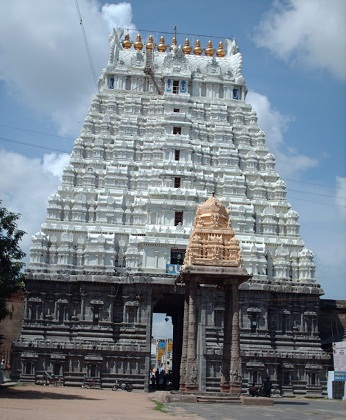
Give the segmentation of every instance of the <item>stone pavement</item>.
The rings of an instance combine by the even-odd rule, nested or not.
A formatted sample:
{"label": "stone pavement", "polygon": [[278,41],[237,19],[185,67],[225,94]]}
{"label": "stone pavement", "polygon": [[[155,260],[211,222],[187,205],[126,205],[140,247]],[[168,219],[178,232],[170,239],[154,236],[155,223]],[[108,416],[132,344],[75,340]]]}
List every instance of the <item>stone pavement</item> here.
{"label": "stone pavement", "polygon": [[288,399],[280,398],[274,400],[274,406],[246,406],[238,404],[230,404],[224,403],[212,404],[190,403],[178,403],[166,404],[165,407],[169,409],[171,405],[177,405],[185,410],[185,415],[193,414],[198,415],[197,419],[210,420],[262,420],[266,419],[285,420],[313,420],[327,419],[340,420],[346,420],[346,401],[334,400],[294,399]]}
{"label": "stone pavement", "polygon": [[27,385],[8,386],[0,386],[0,420],[180,420],[257,420],[268,419],[293,420],[298,419],[311,420],[330,419],[337,420],[346,418],[346,402],[333,400],[291,399],[274,399],[274,406],[245,406],[240,404],[216,403],[211,404],[178,402],[164,403],[161,411],[155,410],[155,401],[161,400],[159,392],[149,394],[139,391],[134,391],[130,393],[119,390],[115,392],[108,390],[85,389],[69,387],[63,387]]}

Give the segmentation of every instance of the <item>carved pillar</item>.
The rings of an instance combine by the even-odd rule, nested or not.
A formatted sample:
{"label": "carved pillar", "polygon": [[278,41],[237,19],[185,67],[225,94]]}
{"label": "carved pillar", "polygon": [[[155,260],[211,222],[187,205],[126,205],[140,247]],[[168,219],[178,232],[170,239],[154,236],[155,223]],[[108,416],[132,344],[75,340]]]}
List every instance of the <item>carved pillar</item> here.
{"label": "carved pillar", "polygon": [[188,322],[188,337],[187,360],[186,379],[186,383],[185,387],[186,391],[194,391],[198,390],[197,366],[196,351],[196,342],[197,338],[196,329],[196,309],[197,289],[197,285],[195,280],[191,280],[189,290],[189,299]]}
{"label": "carved pillar", "polygon": [[[145,371],[150,372],[152,367],[151,364],[150,350],[151,348],[152,326],[153,307],[152,298],[152,289],[147,293],[143,294],[143,306],[145,306],[145,311],[143,315],[144,321],[146,324],[146,344],[148,355],[145,359]],[[149,382],[145,380],[144,389],[147,393],[149,390]],[[142,298],[141,295],[138,295],[139,302]]]}
{"label": "carved pillar", "polygon": [[188,338],[189,313],[189,283],[186,283],[185,286],[184,310],[183,327],[183,334],[182,353],[180,369],[180,390],[185,392],[186,378],[187,360]]}
{"label": "carved pillar", "polygon": [[85,318],[85,300],[86,294],[82,291],[80,292],[81,302],[81,320],[84,320]]}
{"label": "carved pillar", "polygon": [[223,351],[222,364],[221,369],[221,373],[220,388],[221,392],[229,392],[230,386],[230,357],[231,353],[232,329],[232,322],[230,306],[231,292],[230,285],[226,283],[225,288],[225,298],[224,321],[224,330]]}
{"label": "carved pillar", "polygon": [[242,381],[240,349],[239,324],[239,295],[238,284],[234,283],[232,286],[232,333],[231,356],[230,383],[230,393],[238,395],[241,393]]}

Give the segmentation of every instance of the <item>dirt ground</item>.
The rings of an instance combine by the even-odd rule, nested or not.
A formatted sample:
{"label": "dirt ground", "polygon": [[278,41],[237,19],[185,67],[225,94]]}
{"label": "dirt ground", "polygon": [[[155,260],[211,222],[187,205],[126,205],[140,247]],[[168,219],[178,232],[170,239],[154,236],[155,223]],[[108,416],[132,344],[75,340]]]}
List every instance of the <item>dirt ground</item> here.
{"label": "dirt ground", "polygon": [[179,419],[190,420],[195,420],[199,417],[186,412],[178,407],[170,408],[168,412],[163,412],[155,409],[156,405],[151,398],[155,399],[155,393],[150,394],[138,391],[128,392],[119,390],[114,392],[110,390],[85,389],[70,387],[41,386],[24,384],[13,386],[0,386],[0,420],[114,420],[175,420]]}

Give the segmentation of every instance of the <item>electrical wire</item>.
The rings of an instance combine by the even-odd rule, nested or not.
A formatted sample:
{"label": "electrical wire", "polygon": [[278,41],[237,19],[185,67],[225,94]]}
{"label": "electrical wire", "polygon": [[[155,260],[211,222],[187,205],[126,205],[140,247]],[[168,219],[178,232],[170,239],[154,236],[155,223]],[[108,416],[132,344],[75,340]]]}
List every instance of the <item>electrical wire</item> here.
{"label": "electrical wire", "polygon": [[[137,31],[140,32],[152,33],[154,32],[166,35],[170,35],[174,36],[181,35],[194,37],[203,38],[211,38],[215,39],[216,38],[221,39],[230,38],[228,37],[217,35],[212,35],[198,34],[183,32],[178,32],[174,26],[173,31],[159,31],[157,30],[153,31],[148,29],[138,28]],[[125,32],[126,31],[133,31],[136,29],[132,28],[123,28]]]}
{"label": "electrical wire", "polygon": [[[0,141],[13,142],[11,143],[19,144],[40,149],[58,152],[63,153],[71,153],[71,150],[64,150],[36,145],[30,143],[13,140],[4,137],[0,137]],[[50,134],[32,130],[29,130],[13,127],[0,124],[0,126],[4,126],[10,128],[18,130],[31,132],[61,138],[67,140],[74,141],[74,139],[66,137]],[[336,204],[317,202],[296,197],[291,197],[291,199],[303,201],[321,205],[326,205],[334,207],[345,208],[345,206],[336,205]],[[330,195],[312,192],[293,190],[288,189],[288,194],[292,192],[321,196],[326,197],[334,198],[334,196]],[[318,184],[301,181],[293,180],[296,182],[306,183],[318,186],[323,186],[322,184]],[[329,188],[334,188],[336,187],[329,186]],[[338,197],[343,199],[346,197]]]}
{"label": "electrical wire", "polygon": [[81,28],[84,41],[84,43],[88,58],[93,78],[96,86],[97,86],[97,78],[95,69],[90,51],[85,31],[81,14],[78,3],[78,0],[75,0],[75,4],[77,9],[77,14],[78,12],[80,26]]}
{"label": "electrical wire", "polygon": [[[300,191],[298,190],[288,189],[288,192],[293,192],[305,194],[309,194],[318,196],[334,198],[334,195],[327,194],[323,194],[314,192]],[[346,199],[346,197],[340,197],[338,198],[345,199]]]}
{"label": "electrical wire", "polygon": [[[315,201],[303,199],[295,197],[291,197],[292,200],[304,201],[307,202],[320,205],[324,205],[334,207],[342,208],[346,208],[346,206],[344,206],[328,203],[317,202]],[[305,193],[308,194],[314,194],[312,193]]]}
{"label": "electrical wire", "polygon": [[41,146],[28,143],[14,140],[9,139],[2,137],[0,137],[0,141],[5,141],[17,144],[19,144],[35,148],[62,153],[66,153],[70,154],[71,152],[71,150],[68,151],[54,148]]}
{"label": "electrical wire", "polygon": [[[48,147],[41,146],[28,143],[9,139],[0,136],[0,140],[23,145],[35,148],[62,153],[65,153],[70,154],[72,150],[64,150]],[[336,205],[336,204],[317,202],[316,201],[308,200],[296,197],[291,197],[291,199],[296,200],[303,201],[319,205],[324,205],[334,207],[342,208],[346,208],[345,206]],[[299,191],[294,191],[296,192],[300,192],[305,194],[316,195],[320,195],[328,197],[332,197],[334,196],[325,195],[316,193]],[[288,190],[289,194],[290,190]]]}
{"label": "electrical wire", "polygon": [[48,136],[60,138],[68,140],[73,140],[74,142],[74,138],[64,137],[66,136],[61,136],[53,134],[42,132],[34,130],[25,129],[16,127],[3,124],[0,124],[0,126],[17,130],[22,131],[28,132],[45,135],[46,136]]}
{"label": "electrical wire", "polygon": [[287,181],[289,181],[298,183],[302,183],[306,184],[313,185],[320,187],[330,188],[335,189],[345,189],[341,187],[340,188],[333,186],[323,184],[315,183],[307,181],[297,180],[286,178],[284,179]]}

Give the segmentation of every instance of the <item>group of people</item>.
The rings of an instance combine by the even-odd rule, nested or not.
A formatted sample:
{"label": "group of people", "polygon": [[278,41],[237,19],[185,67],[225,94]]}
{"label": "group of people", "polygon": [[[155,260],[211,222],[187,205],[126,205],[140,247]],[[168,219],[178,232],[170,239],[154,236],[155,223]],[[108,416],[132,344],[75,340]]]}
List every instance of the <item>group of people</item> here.
{"label": "group of people", "polygon": [[267,397],[271,397],[272,388],[272,384],[269,377],[267,377],[265,381],[262,385],[262,386],[258,388],[255,383],[251,383],[253,384],[249,387],[249,395],[253,397],[260,396]]}
{"label": "group of people", "polygon": [[149,380],[150,378],[150,389],[154,391],[159,390],[167,390],[171,388],[172,384],[172,371],[167,371],[165,372],[162,368],[161,370],[157,369],[153,369],[150,373]]}

